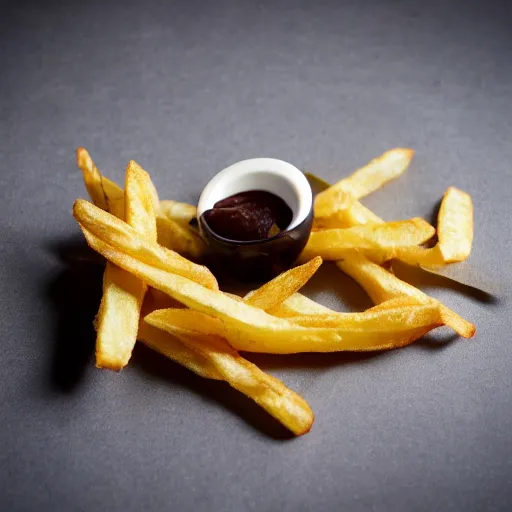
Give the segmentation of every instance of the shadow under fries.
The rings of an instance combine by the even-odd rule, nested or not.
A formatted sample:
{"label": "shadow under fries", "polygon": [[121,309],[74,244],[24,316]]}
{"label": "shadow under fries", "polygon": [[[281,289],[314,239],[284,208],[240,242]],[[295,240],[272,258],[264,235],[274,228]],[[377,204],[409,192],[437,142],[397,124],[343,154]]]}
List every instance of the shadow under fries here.
{"label": "shadow under fries", "polygon": [[95,343],[95,332],[93,326],[93,320],[97,312],[101,298],[102,290],[102,279],[104,266],[90,263],[99,261],[81,238],[77,237],[65,242],[54,242],[50,248],[59,255],[65,263],[61,272],[48,285],[46,292],[54,307],[55,325],[53,356],[51,360],[50,379],[52,387],[63,392],[71,392],[82,382],[87,368],[91,362]]}
{"label": "shadow under fries", "polygon": [[[422,269],[421,267],[416,267],[399,261],[393,260],[393,268],[396,276],[414,286],[421,289],[424,287],[433,287],[450,289],[458,292],[478,302],[490,305],[497,305],[500,301],[499,297],[475,287],[460,282],[440,274],[435,274]],[[464,262],[454,264],[460,268],[466,263]]]}
{"label": "shadow under fries", "polygon": [[[223,407],[230,412],[235,414],[253,428],[274,439],[279,440],[295,439],[294,435],[253,401],[224,382],[200,377],[187,369],[138,342],[136,345],[130,365],[134,368],[161,381],[170,383],[173,387],[180,386],[200,395],[213,402]],[[168,396],[171,401],[172,396]]]}
{"label": "shadow under fries", "polygon": [[339,367],[363,364],[367,363],[388,351],[381,352],[343,352],[321,353],[274,354],[254,353],[242,353],[243,357],[249,360],[265,371],[275,369],[328,369],[334,367]]}

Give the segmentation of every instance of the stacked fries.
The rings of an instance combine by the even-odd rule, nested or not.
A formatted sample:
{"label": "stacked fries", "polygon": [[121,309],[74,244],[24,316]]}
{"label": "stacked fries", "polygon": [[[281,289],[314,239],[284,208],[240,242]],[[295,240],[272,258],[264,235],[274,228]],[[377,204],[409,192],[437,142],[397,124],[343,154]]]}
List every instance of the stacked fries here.
{"label": "stacked fries", "polygon": [[[316,196],[314,229],[302,256],[303,264],[287,271],[242,298],[221,291],[213,274],[205,267],[195,263],[205,251],[204,241],[190,223],[197,213],[194,206],[167,200],[161,202],[148,174],[132,160],[128,165],[124,190],[101,174],[85,149],[79,147],[76,158],[92,203],[78,198],[72,211],[89,245],[107,260],[103,285],[103,296],[95,323],[97,331],[96,362],[98,367],[119,370],[128,364],[136,339],[203,377],[225,381],[255,401],[297,436],[309,432],[314,419],[312,411],[303,398],[241,356],[238,351],[280,353],[384,350],[406,346],[438,326],[447,325],[464,337],[473,337],[475,327],[441,303],[401,280],[381,265],[395,259],[423,266],[441,265],[467,258],[471,250],[473,229],[471,197],[459,190],[450,187],[444,196],[439,215],[436,246],[429,248],[420,247],[437,233],[426,221],[417,218],[386,223],[361,204],[358,200],[405,172],[413,155],[412,149],[391,150]],[[339,268],[359,282],[377,306],[361,313],[340,313],[329,309],[300,294],[299,290],[316,272],[324,260],[335,260]]]}

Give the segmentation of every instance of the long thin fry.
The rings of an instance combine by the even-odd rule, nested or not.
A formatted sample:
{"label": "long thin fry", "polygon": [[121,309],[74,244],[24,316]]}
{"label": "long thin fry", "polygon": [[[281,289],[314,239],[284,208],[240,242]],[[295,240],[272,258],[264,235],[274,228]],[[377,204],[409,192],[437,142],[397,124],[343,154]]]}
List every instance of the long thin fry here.
{"label": "long thin fry", "polygon": [[187,277],[203,284],[213,289],[218,289],[218,285],[214,276],[206,267],[195,264],[173,251],[164,248],[145,239],[126,223],[101,210],[85,200],[77,199],[73,208],[73,214],[78,223],[101,239],[110,240],[124,251],[133,254],[137,254],[141,260],[155,265],[165,270]]}
{"label": "long thin fry", "polygon": [[[371,313],[339,313],[318,323],[315,315],[303,318],[299,317],[290,318],[288,323],[283,320],[277,331],[275,321],[272,333],[273,342],[268,343],[268,327],[251,324],[242,328],[233,321],[211,316],[195,310],[179,309],[170,309],[156,311],[145,317],[145,321],[156,327],[172,332],[197,333],[220,336],[227,339],[232,346],[239,350],[274,353],[311,352],[325,352],[345,350],[358,351],[379,350],[402,347],[409,344],[430,330],[442,324],[437,306],[431,305],[422,305],[393,311],[389,310]],[[292,346],[284,348],[284,331],[294,338]]]}
{"label": "long thin fry", "polygon": [[435,303],[439,304],[444,321],[448,325],[463,337],[469,338],[473,336],[475,332],[475,326],[436,300],[432,298],[413,286],[401,280],[380,266],[370,261],[362,255],[354,255],[342,261],[337,262],[338,267],[357,281],[364,289],[368,294],[374,303],[379,304],[393,298],[405,296],[409,296],[419,300],[423,303]]}
{"label": "long thin fry", "polygon": [[112,263],[108,263],[105,270],[103,281],[103,294],[100,306],[95,322],[97,327],[96,350],[96,367],[118,371],[123,368],[129,361],[137,334],[138,328],[139,312],[144,298],[145,288],[139,279]]}
{"label": "long thin fry", "polygon": [[141,168],[134,160],[129,162],[126,172],[125,193],[125,214],[126,222],[142,236],[152,243],[156,243],[157,234],[153,195],[152,191],[154,187],[148,173]]}
{"label": "long thin fry", "polygon": [[266,311],[270,310],[278,306],[305,285],[318,269],[322,263],[322,259],[318,256],[308,262],[282,273],[256,290],[248,294],[244,297],[244,301],[248,304]]}
{"label": "long thin fry", "polygon": [[102,185],[102,179],[101,174],[89,154],[85,148],[79,147],[76,151],[77,164],[82,172],[84,183],[91,199],[98,207],[104,210],[108,210],[108,203],[106,195]]}
{"label": "long thin fry", "polygon": [[406,148],[395,148],[384,153],[353,173],[353,174],[339,181],[333,188],[338,188],[350,191],[358,200],[377,190],[390,181],[395,179],[402,175],[409,165],[414,155],[414,150]]}
{"label": "long thin fry", "polygon": [[473,238],[473,203],[470,195],[454,187],[449,187],[445,193],[442,200],[438,217],[438,234],[440,249],[445,263],[464,261],[471,253]]}
{"label": "long thin fry", "polygon": [[326,260],[337,260],[345,258],[355,252],[365,254],[373,260],[381,263],[393,258],[401,248],[410,248],[426,241],[434,235],[435,229],[422,219],[414,218],[409,220],[359,226],[343,229],[333,229],[318,231],[311,233],[309,240],[301,256],[301,260],[307,260],[317,255]]}
{"label": "long thin fry", "polygon": [[445,193],[442,200],[438,217],[438,236],[439,240],[435,247],[428,249],[417,247],[399,248],[396,253],[396,258],[410,264],[417,264],[423,266],[436,266],[465,260],[471,252],[473,237],[473,207],[471,197],[466,193],[454,187],[449,187]]}

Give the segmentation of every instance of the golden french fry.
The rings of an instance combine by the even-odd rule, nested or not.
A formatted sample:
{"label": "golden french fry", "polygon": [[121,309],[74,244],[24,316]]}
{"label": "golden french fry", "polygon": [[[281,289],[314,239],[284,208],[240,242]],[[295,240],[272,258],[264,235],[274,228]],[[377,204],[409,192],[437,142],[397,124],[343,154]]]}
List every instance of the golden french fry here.
{"label": "golden french fry", "polygon": [[356,199],[359,199],[373,192],[381,187],[388,182],[398,177],[407,169],[414,154],[414,150],[402,148],[395,148],[384,153],[353,173],[353,174],[341,180],[316,196],[315,203],[315,215],[324,216],[328,216],[339,208],[340,203],[338,199],[343,198],[344,194],[348,193]]}
{"label": "golden french fry", "polygon": [[339,313],[335,315],[326,315],[319,323],[315,314],[305,317],[293,317],[285,320],[273,317],[273,326],[268,319],[265,323],[256,322],[254,316],[242,325],[237,321],[233,310],[228,313],[228,317],[221,318],[217,311],[216,317],[195,310],[179,309],[170,309],[156,311],[145,317],[145,321],[156,327],[169,331],[189,333],[193,332],[224,337],[235,349],[253,352],[280,353],[313,352],[356,351],[382,350],[402,347],[413,342],[430,330],[443,324],[438,306],[433,304],[423,304],[394,311],[387,310],[370,313]]}
{"label": "golden french fry", "polygon": [[186,333],[169,327],[167,331],[178,339],[186,349],[190,351],[188,355],[181,347],[177,347],[175,341],[170,347],[169,338],[159,337],[151,331],[149,337],[147,328],[142,327],[142,339],[152,348],[183,364],[200,375],[226,381],[234,388],[240,391],[253,400],[275,418],[296,435],[303,435],[309,431],[314,421],[314,415],[306,401],[299,395],[285,386],[281,381],[261,371],[257,366],[243,358],[222,338],[198,333]]}
{"label": "golden french fry", "polygon": [[475,332],[475,326],[436,300],[432,298],[413,286],[401,280],[383,268],[361,255],[352,255],[352,256],[336,263],[339,268],[358,282],[368,294],[374,303],[379,304],[388,300],[404,296],[408,296],[417,299],[423,303],[438,303],[443,317],[443,321],[463,337],[469,338],[473,336]]}
{"label": "golden french fry", "polygon": [[[109,206],[108,211],[117,217],[124,220],[125,206],[125,192],[119,185],[102,175],[102,182]],[[151,179],[147,184],[147,193],[149,194],[155,215],[159,215],[160,204],[157,191]],[[139,165],[135,162],[131,161],[129,165]]]}
{"label": "golden french fry", "polygon": [[164,216],[157,217],[158,237],[158,243],[162,246],[172,250],[183,256],[188,257],[194,260],[198,260],[204,253],[206,249],[206,245],[197,231],[190,227]]}
{"label": "golden french fry", "polygon": [[361,253],[380,263],[393,258],[400,247],[410,247],[426,241],[434,235],[435,229],[422,219],[417,218],[404,221],[398,221],[379,224],[369,224],[343,229],[333,229],[318,231],[311,233],[309,240],[301,256],[302,261],[318,255],[327,260],[339,260],[355,252]]}
{"label": "golden french fry", "polygon": [[156,221],[152,191],[155,188],[149,176],[134,160],[129,162],[126,172],[125,193],[125,218],[127,223],[143,237],[147,238],[150,242],[155,243],[157,236]]}
{"label": "golden french fry", "polygon": [[171,220],[187,226],[192,219],[196,218],[197,212],[197,208],[192,205],[171,200],[160,200],[160,210],[159,215],[167,218]]}
{"label": "golden french fry", "polygon": [[148,186],[148,190],[152,200],[154,212],[155,212],[155,215],[159,215],[160,209],[160,202],[158,193],[156,188],[153,182],[150,179],[150,182]]}
{"label": "golden french fry", "polygon": [[380,224],[356,226],[349,228],[350,231],[363,237],[369,239],[383,247],[398,247],[418,245],[424,243],[432,238],[435,233],[435,228],[421,218],[413,218],[408,220],[388,222]]}
{"label": "golden french fry", "polygon": [[417,247],[402,248],[397,251],[396,258],[410,264],[418,264],[424,266],[433,266],[462,261],[470,255],[473,241],[473,205],[470,195],[454,187],[449,187],[445,193],[442,200],[438,217],[438,236],[439,240],[435,247],[428,249]]}
{"label": "golden french fry", "polygon": [[449,187],[445,193],[441,204],[438,219],[438,234],[440,249],[445,263],[464,261],[471,253],[473,238],[473,203],[470,195],[454,187]]}
{"label": "golden french fry", "polygon": [[316,257],[308,262],[282,273],[256,290],[252,291],[244,297],[244,301],[248,304],[261,309],[267,311],[278,306],[305,285],[318,269],[322,263],[322,258]]}
{"label": "golden french fry", "polygon": [[325,229],[342,229],[362,225],[383,223],[385,221],[376,215],[358,201],[354,200],[347,208],[341,209],[327,217],[314,217],[313,230],[314,231]]}
{"label": "golden french fry", "polygon": [[409,166],[414,154],[413,149],[403,148],[395,148],[384,153],[380,156],[374,159],[365,166],[356,171],[351,175],[341,180],[331,188],[335,189],[337,188],[350,191],[354,195],[357,200],[368,195],[377,190],[387,183],[399,177]]}
{"label": "golden french fry", "polygon": [[134,254],[143,261],[153,264],[159,268],[187,277],[213,289],[219,289],[216,279],[206,267],[195,264],[173,251],[160,246],[145,239],[134,229],[126,223],[101,210],[85,200],[79,199],[74,202],[73,214],[78,223],[99,238],[107,240],[123,251]]}
{"label": "golden french fry", "polygon": [[85,148],[79,147],[76,151],[77,164],[82,172],[84,183],[91,199],[98,207],[104,210],[108,210],[108,202],[103,187],[101,174],[89,154]]}
{"label": "golden french fry", "polygon": [[[397,307],[395,303],[377,308],[368,310],[363,313],[342,313],[303,315],[298,315],[287,319],[292,323],[306,327],[313,327],[330,328],[342,327],[348,330],[364,321],[364,328],[370,330],[371,321],[373,315],[378,315],[379,321],[382,322],[381,318],[385,318],[385,322],[391,322],[396,325],[402,322],[411,322],[411,315],[418,317],[414,322],[420,322],[425,312],[421,304],[417,299],[415,303],[409,298],[408,304]],[[354,315],[361,315],[355,319]],[[430,310],[425,311],[430,315]]]}
{"label": "golden french fry", "polygon": [[[139,322],[139,315],[146,289],[145,283],[111,263],[107,263],[103,283],[103,295],[96,321],[97,327],[96,352],[96,365],[101,368],[120,370],[128,363],[136,341]],[[128,166],[126,171],[125,198],[125,216],[129,224],[150,242],[156,243],[156,223],[150,186],[151,180],[148,174],[133,161]]]}
{"label": "golden french fry", "polygon": [[123,368],[129,361],[137,335],[140,309],[144,298],[145,289],[140,280],[112,263],[108,263],[105,270],[103,282],[103,296],[95,322],[97,328],[96,349],[96,366],[100,368],[106,368],[117,371]]}

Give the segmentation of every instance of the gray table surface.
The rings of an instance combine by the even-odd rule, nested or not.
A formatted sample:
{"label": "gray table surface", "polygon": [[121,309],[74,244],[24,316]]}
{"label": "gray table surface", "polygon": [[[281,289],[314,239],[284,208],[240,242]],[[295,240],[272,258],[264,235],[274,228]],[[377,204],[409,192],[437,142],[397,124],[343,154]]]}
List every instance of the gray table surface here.
{"label": "gray table surface", "polygon": [[[3,10],[0,40],[0,428],[0,510],[246,511],[359,510],[409,511],[510,510],[512,475],[512,400],[510,206],[512,183],[512,20],[509,2],[380,1],[319,2],[151,1],[111,6],[94,1],[69,4],[23,2]],[[279,157],[334,181],[394,145],[414,147],[418,153],[407,175],[364,201],[384,218],[430,217],[446,186],[456,185],[472,193],[476,214],[476,237],[469,268],[498,285],[498,297],[488,297],[442,279],[409,278],[478,325],[474,341],[452,340],[449,333],[426,339],[404,350],[372,355],[308,355],[285,357],[250,357],[306,397],[317,415],[311,434],[292,440],[255,405],[223,384],[204,380],[139,346],[130,365],[120,375],[95,369],[91,353],[94,341],[91,322],[99,301],[101,273],[98,268],[74,260],[82,240],[70,213],[73,200],[86,194],[74,161],[74,148],[86,145],[103,171],[120,182],[128,159],[136,159],[150,172],[162,196],[193,202],[213,173],[238,160],[258,156]],[[306,289],[307,294],[339,310],[363,310],[370,301],[353,282],[326,266]]]}

